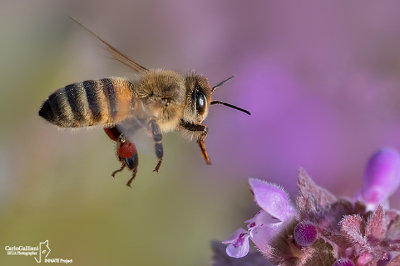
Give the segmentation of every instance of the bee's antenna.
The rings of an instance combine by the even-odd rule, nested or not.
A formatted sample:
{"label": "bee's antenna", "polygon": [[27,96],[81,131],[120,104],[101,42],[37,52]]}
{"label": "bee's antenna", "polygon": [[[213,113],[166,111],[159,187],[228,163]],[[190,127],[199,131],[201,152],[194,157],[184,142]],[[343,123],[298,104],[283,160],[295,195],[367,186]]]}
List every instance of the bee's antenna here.
{"label": "bee's antenna", "polygon": [[215,89],[221,86],[226,82],[234,77],[234,75],[233,75],[228,78],[222,81],[213,87],[211,88],[211,92],[212,94],[215,90]]}
{"label": "bee's antenna", "polygon": [[[239,107],[235,106],[231,104],[220,101],[211,101],[210,105],[217,104],[222,104],[228,107],[241,111],[249,115],[250,115],[252,114],[248,111]],[[222,82],[222,83],[226,81],[226,80]],[[229,79],[232,78],[231,76]]]}

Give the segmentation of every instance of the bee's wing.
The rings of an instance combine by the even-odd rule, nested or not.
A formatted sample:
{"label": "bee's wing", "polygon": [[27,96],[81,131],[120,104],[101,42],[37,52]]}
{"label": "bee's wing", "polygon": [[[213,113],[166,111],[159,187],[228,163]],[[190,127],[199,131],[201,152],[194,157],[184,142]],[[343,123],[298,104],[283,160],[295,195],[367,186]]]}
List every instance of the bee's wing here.
{"label": "bee's wing", "polygon": [[137,146],[137,148],[144,152],[144,154],[150,154],[154,151],[150,147],[152,148],[153,140],[148,128],[147,122],[146,118],[140,119],[136,117],[132,117],[125,120],[117,124],[116,127],[118,128],[119,132],[123,133],[124,137],[126,138]]}
{"label": "bee's wing", "polygon": [[136,133],[141,129],[146,129],[146,121],[138,118],[136,117],[132,117],[122,121],[116,125],[120,132],[124,133],[125,137],[129,139]]}
{"label": "bee's wing", "polygon": [[70,18],[88,32],[92,35],[102,43],[104,44],[107,50],[112,56],[115,59],[133,70],[137,72],[141,72],[149,70],[147,68],[134,61],[108,43],[95,33],[86,27],[74,18],[70,17]]}

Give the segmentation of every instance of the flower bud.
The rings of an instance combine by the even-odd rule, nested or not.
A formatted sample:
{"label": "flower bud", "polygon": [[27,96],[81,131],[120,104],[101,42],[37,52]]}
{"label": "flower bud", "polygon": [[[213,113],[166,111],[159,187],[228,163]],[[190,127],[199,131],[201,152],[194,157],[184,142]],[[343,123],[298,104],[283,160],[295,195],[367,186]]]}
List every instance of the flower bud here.
{"label": "flower bud", "polygon": [[370,158],[367,164],[364,175],[364,185],[359,194],[358,198],[365,202],[368,205],[369,209],[373,209],[380,204],[385,205],[389,197],[396,191],[400,184],[400,155],[395,149],[386,148],[378,151]]}
{"label": "flower bud", "polygon": [[314,224],[307,222],[301,222],[296,225],[294,229],[294,238],[297,244],[302,247],[306,247],[312,245],[315,240],[316,240],[318,233],[317,229]]}

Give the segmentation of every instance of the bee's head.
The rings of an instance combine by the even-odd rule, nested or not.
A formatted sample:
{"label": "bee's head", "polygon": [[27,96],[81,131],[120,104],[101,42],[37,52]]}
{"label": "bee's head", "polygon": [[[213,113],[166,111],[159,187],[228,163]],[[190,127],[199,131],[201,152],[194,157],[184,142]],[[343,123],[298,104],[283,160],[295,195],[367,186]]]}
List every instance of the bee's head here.
{"label": "bee's head", "polygon": [[195,73],[191,73],[185,77],[186,97],[186,107],[184,111],[183,119],[188,122],[196,124],[201,123],[206,117],[208,113],[208,106],[215,104],[222,104],[229,107],[233,108],[246,113],[250,115],[248,111],[233,105],[224,102],[218,101],[211,101],[211,95],[215,89],[219,87],[224,83],[232,78],[232,76],[222,81],[216,85],[212,87],[210,86],[207,78]]}
{"label": "bee's head", "polygon": [[193,73],[192,73],[185,77],[186,97],[186,107],[184,111],[184,120],[195,124],[201,123],[206,117],[208,113],[208,108],[211,102],[211,93],[212,89],[207,79],[203,76]]}

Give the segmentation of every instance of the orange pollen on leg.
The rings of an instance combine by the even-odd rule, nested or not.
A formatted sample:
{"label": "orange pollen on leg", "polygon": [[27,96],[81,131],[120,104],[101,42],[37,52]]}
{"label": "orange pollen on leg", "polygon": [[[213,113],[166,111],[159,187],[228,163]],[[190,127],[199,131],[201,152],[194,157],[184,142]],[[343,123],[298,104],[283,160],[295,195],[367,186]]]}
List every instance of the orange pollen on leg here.
{"label": "orange pollen on leg", "polygon": [[136,150],[135,145],[131,142],[127,141],[123,143],[119,146],[118,153],[119,157],[126,159],[131,158],[134,154]]}

